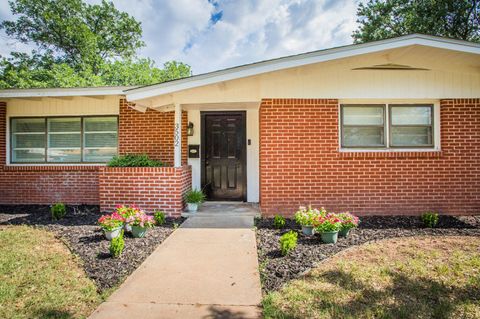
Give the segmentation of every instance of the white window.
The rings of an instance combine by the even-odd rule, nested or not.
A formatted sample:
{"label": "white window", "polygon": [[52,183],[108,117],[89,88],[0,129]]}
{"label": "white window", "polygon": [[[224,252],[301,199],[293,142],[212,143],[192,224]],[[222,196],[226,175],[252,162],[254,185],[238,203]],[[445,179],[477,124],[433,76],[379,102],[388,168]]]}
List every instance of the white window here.
{"label": "white window", "polygon": [[96,163],[107,162],[117,154],[118,126],[118,118],[114,116],[97,116],[93,117],[69,117],[11,118],[11,163],[79,163],[83,162]]}
{"label": "white window", "polygon": [[420,148],[422,149],[435,147],[434,128],[434,106],[430,104],[343,104],[340,106],[341,144],[341,148],[384,149],[393,149],[397,148],[408,149]]}

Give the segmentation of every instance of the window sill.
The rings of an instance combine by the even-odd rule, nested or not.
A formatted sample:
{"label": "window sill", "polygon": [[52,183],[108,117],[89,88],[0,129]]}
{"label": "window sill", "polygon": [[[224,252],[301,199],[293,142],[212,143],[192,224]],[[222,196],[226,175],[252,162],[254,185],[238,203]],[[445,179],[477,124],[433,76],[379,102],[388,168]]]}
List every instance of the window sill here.
{"label": "window sill", "polygon": [[4,166],[4,171],[96,171],[101,167],[106,166],[101,164],[8,164]]}
{"label": "window sill", "polygon": [[339,158],[439,158],[442,156],[442,152],[439,150],[358,150],[340,149],[339,154]]}

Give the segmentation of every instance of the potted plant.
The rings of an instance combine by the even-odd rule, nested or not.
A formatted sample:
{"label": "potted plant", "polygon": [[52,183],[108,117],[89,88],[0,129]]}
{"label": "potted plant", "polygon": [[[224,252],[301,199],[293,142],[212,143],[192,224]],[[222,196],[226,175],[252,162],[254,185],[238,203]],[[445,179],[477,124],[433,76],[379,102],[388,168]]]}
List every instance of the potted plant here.
{"label": "potted plant", "polygon": [[341,220],[341,228],[339,232],[339,236],[342,237],[346,237],[350,234],[349,233],[352,228],[356,228],[360,222],[358,217],[353,215],[348,212],[344,212],[346,213],[341,213],[336,216]]}
{"label": "potted plant", "polygon": [[[126,220],[131,217],[133,217],[136,213],[140,211],[140,209],[134,205],[129,205],[131,206],[125,205],[117,205],[116,210],[116,212],[120,215]],[[130,224],[126,222],[124,225],[124,228],[126,232],[131,232],[132,228]]]}
{"label": "potted plant", "polygon": [[192,212],[196,212],[198,209],[198,205],[205,201],[205,195],[201,190],[193,189],[186,193],[185,198],[187,203],[188,211]]}
{"label": "potted plant", "polygon": [[155,223],[154,218],[153,216],[149,216],[144,212],[140,210],[135,213],[135,215],[129,217],[125,220],[130,226],[131,224],[131,232],[133,237],[138,238],[144,238],[148,229],[149,228],[153,227]]}
{"label": "potted plant", "polygon": [[323,207],[321,210],[316,209],[312,209],[311,205],[310,207],[309,205],[308,209],[305,207],[300,207],[298,211],[295,214],[295,219],[298,224],[302,227],[302,231],[304,235],[310,236],[314,234],[314,223],[317,217],[326,214],[326,212]]}
{"label": "potted plant", "polygon": [[110,215],[104,215],[99,218],[98,223],[100,225],[104,232],[105,236],[108,240],[112,240],[114,238],[118,237],[120,234],[124,224],[124,218],[120,215],[115,212]]}
{"label": "potted plant", "polygon": [[315,222],[315,231],[321,234],[321,238],[324,243],[336,243],[338,238],[338,233],[341,228],[341,221],[336,214],[330,213],[325,216],[318,216]]}

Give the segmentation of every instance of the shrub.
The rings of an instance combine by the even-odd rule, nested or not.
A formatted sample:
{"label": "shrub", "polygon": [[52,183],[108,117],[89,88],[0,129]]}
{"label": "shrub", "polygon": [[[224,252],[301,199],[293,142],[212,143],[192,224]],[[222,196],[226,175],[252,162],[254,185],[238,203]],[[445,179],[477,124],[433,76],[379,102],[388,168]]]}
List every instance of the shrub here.
{"label": "shrub", "polygon": [[104,215],[99,218],[98,223],[105,231],[112,231],[118,228],[123,226],[125,220],[124,217],[116,212],[115,212],[110,215]]}
{"label": "shrub", "polygon": [[140,155],[136,154],[129,154],[131,155],[114,156],[107,164],[107,166],[112,167],[157,167],[166,166],[161,161],[150,159],[148,155],[144,154]]}
{"label": "shrub", "polygon": [[439,218],[438,214],[433,212],[427,212],[423,214],[422,213],[421,219],[425,226],[431,228],[433,228],[437,225]]}
{"label": "shrub", "polygon": [[159,211],[154,213],[154,218],[155,222],[159,227],[159,225],[163,225],[165,222],[165,213]]}
{"label": "shrub", "polygon": [[124,249],[124,244],[125,246],[123,235],[124,235],[124,231],[122,230],[119,236],[111,240],[109,249],[110,253],[113,258],[118,258],[122,253]]}
{"label": "shrub", "polygon": [[280,248],[282,255],[286,255],[291,251],[295,249],[297,244],[298,234],[294,231],[289,231],[280,237],[279,241],[280,245]]}
{"label": "shrub", "polygon": [[66,208],[65,204],[61,203],[56,203],[51,207],[51,211],[52,219],[54,220],[58,220],[63,218],[66,214]]}
{"label": "shrub", "polygon": [[185,194],[185,198],[187,203],[198,204],[204,202],[205,199],[205,195],[201,190],[193,189],[191,190],[190,190]]}
{"label": "shrub", "polygon": [[286,222],[285,218],[279,215],[275,215],[274,219],[273,224],[275,228],[280,229],[284,228],[286,224]]}

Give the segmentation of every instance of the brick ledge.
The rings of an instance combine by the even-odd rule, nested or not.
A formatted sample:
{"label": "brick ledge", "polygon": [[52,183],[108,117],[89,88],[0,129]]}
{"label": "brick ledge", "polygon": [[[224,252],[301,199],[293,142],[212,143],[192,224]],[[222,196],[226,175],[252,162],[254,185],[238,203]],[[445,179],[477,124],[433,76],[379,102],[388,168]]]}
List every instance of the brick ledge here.
{"label": "brick ledge", "polygon": [[440,158],[442,155],[442,151],[401,151],[379,152],[350,152],[339,152],[338,154],[340,158]]}
{"label": "brick ledge", "polygon": [[86,166],[78,165],[67,165],[69,166],[63,165],[42,165],[38,166],[30,165],[21,166],[11,165],[3,165],[4,171],[97,171],[104,166],[91,165]]}

